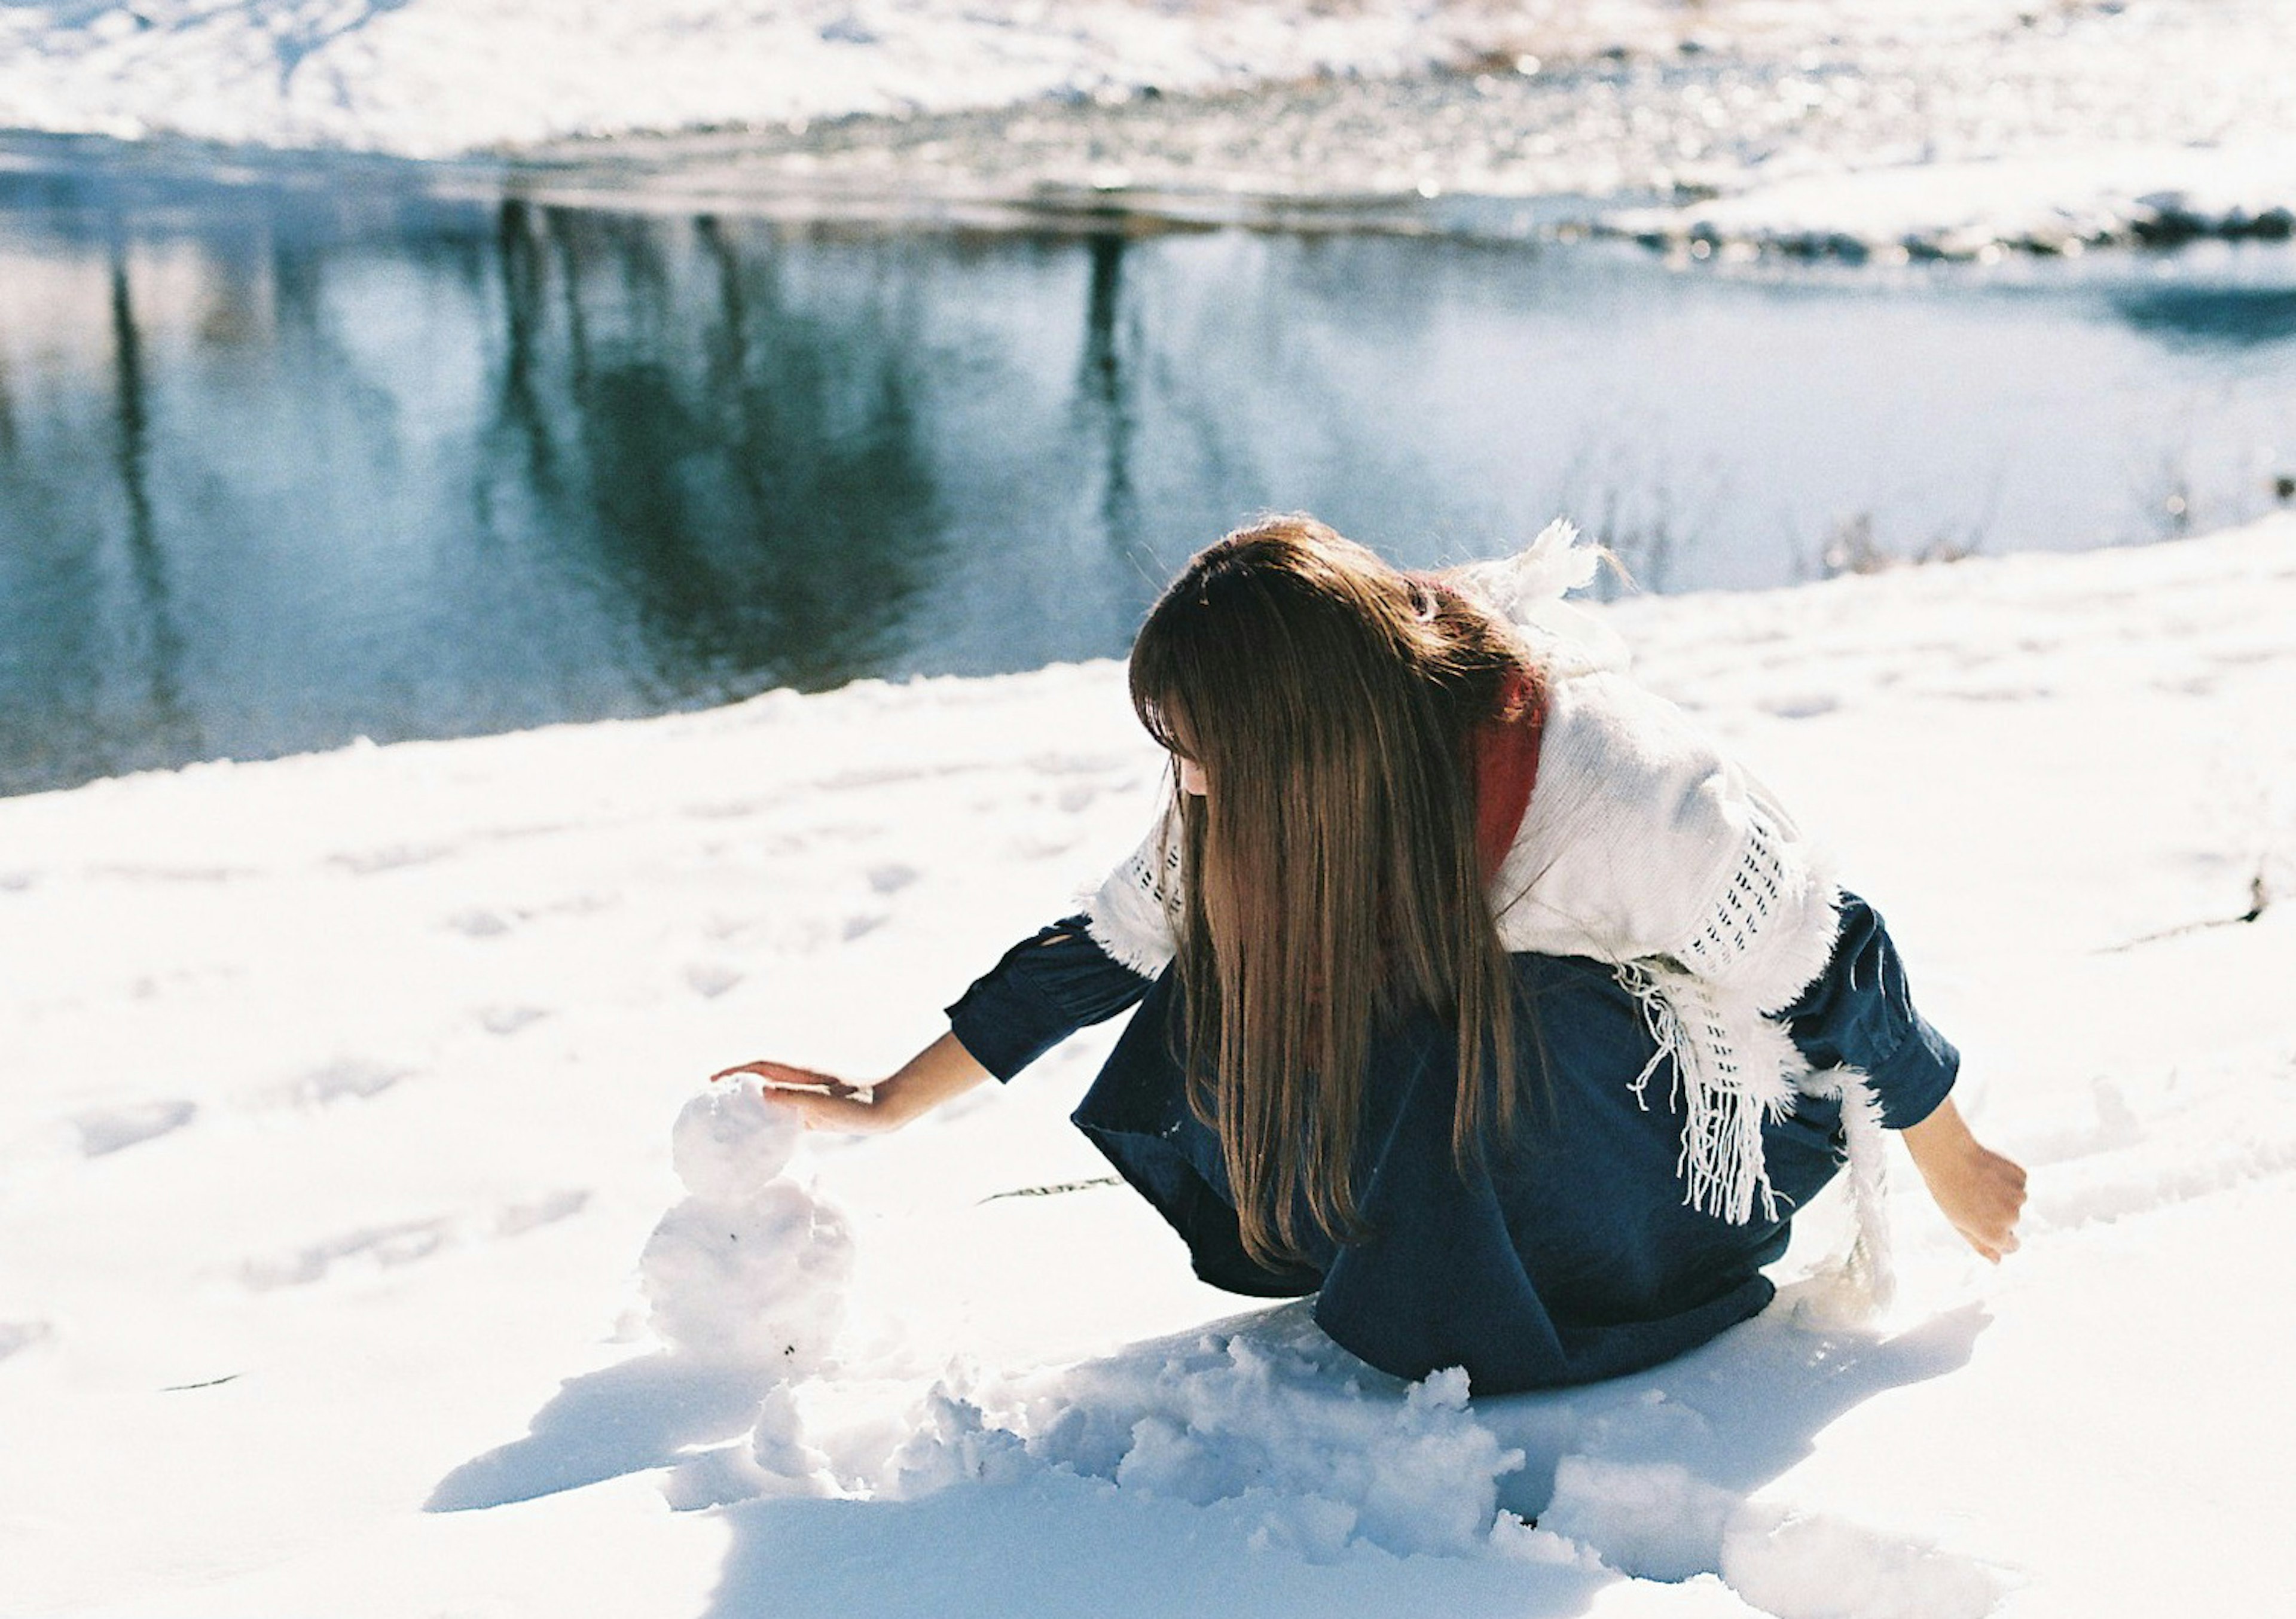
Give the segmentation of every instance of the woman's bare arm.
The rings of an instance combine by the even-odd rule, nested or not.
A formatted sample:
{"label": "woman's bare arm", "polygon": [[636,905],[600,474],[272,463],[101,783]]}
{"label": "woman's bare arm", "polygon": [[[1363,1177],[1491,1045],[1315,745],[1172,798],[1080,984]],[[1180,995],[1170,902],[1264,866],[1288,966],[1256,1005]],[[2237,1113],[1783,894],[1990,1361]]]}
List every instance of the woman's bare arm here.
{"label": "woman's bare arm", "polygon": [[1979,1143],[1948,1097],[1924,1120],[1899,1132],[1939,1210],[1976,1251],[1994,1263],[2019,1246],[2014,1227],[2026,1199],[2026,1172],[2020,1165]]}
{"label": "woman's bare arm", "polygon": [[943,1034],[889,1077],[872,1085],[860,1085],[794,1064],[764,1059],[736,1065],[711,1076],[718,1081],[747,1072],[765,1081],[765,1100],[795,1113],[808,1128],[865,1133],[888,1132],[993,1077],[951,1032]]}

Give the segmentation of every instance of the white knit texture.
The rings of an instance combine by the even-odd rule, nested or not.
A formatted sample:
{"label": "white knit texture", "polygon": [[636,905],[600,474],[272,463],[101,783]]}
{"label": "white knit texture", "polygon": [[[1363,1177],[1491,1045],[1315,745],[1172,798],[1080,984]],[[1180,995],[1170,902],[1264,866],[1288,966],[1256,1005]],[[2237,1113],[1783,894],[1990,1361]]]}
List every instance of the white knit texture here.
{"label": "white knit texture", "polygon": [[1115,960],[1145,978],[1160,974],[1173,958],[1184,903],[1182,872],[1182,834],[1177,809],[1169,805],[1140,846],[1084,900],[1088,935]]}

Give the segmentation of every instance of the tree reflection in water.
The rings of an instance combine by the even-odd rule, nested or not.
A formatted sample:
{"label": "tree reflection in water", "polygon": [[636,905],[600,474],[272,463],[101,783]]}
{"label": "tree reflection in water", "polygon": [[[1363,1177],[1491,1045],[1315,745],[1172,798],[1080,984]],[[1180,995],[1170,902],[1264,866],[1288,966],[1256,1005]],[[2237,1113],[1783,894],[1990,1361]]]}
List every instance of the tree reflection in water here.
{"label": "tree reflection in water", "polygon": [[772,251],[747,253],[715,218],[675,223],[504,203],[496,233],[505,344],[490,436],[521,452],[487,464],[491,495],[529,500],[558,543],[560,563],[625,620],[642,659],[633,672],[649,703],[677,703],[782,684],[816,687],[877,670],[892,650],[904,608],[932,566],[935,494],[914,398],[924,354],[897,286],[872,288],[859,314],[826,321],[789,296],[789,261]]}
{"label": "tree reflection in water", "polygon": [[609,714],[655,711],[783,685],[819,687],[882,670],[902,656],[901,620],[936,565],[937,492],[917,397],[931,357],[895,242],[841,253],[718,223],[383,197],[342,201],[172,184],[152,195],[70,176],[11,183],[0,207],[30,226],[30,250],[0,248],[11,296],[0,301],[0,594],[12,622],[0,660],[0,791],[27,791],[141,767]]}

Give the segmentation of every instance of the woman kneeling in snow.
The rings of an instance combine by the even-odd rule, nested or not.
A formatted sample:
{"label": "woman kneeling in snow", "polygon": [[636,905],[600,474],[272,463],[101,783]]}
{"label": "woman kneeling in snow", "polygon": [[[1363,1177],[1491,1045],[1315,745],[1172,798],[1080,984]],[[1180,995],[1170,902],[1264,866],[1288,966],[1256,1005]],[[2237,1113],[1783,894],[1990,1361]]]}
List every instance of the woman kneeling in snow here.
{"label": "woman kneeling in snow", "polygon": [[1463,1364],[1478,1393],[1503,1393],[1613,1377],[1678,1354],[1760,1310],[1774,1292],[1759,1269],[1784,1253],[1791,1215],[1847,1162],[1870,1218],[1882,1128],[1898,1129],[1942,1212],[1990,1260],[2013,1248],[2024,1173],[1974,1140],[1948,1098],[1959,1057],[1912,1007],[1901,963],[1875,912],[1833,883],[1775,800],[1674,708],[1616,672],[1615,642],[1560,599],[1591,577],[1596,554],[1559,524],[1518,557],[1435,576],[1405,574],[1314,521],[1289,516],[1239,530],[1196,556],[1152,610],[1129,661],[1138,716],[1176,761],[1176,793],[1149,840],[1076,915],[1016,945],[950,1009],[951,1031],[865,1094],[839,1080],[771,1061],[727,1071],[815,1089],[767,1090],[813,1126],[865,1130],[894,1127],[991,1076],[1005,1080],[1077,1028],[1141,1007],[1073,1119],[1184,1237],[1205,1281],[1249,1295],[1318,1294],[1315,1319],[1336,1342],[1403,1378]]}

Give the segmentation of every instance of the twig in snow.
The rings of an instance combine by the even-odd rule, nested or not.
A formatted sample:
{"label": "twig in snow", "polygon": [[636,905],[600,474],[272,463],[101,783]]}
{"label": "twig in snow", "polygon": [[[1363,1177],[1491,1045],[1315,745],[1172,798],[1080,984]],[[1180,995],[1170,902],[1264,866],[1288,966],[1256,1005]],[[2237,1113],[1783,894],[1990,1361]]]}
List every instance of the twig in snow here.
{"label": "twig in snow", "polygon": [[2251,904],[2248,910],[2235,916],[2205,919],[2149,933],[2117,945],[2103,947],[2095,953],[2121,953],[2138,947],[2216,927],[2251,924],[2260,919],[2268,908],[2271,899],[2263,868],[2259,868],[2251,879]]}
{"label": "twig in snow", "polygon": [[1122,1184],[1119,1177],[1109,1176],[1073,1181],[1017,1188],[991,1195],[980,1200],[980,1204],[1013,1197],[1040,1197]]}

